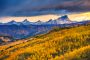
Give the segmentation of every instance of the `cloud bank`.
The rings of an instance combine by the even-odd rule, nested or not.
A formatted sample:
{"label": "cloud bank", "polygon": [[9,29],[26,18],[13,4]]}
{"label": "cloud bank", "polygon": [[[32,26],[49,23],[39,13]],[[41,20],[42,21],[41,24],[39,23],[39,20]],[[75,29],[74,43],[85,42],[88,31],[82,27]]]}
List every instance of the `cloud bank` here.
{"label": "cloud bank", "polygon": [[0,16],[33,16],[37,15],[52,14],[66,14],[72,12],[83,12],[90,11],[90,7],[89,9],[90,5],[90,0],[0,0]]}

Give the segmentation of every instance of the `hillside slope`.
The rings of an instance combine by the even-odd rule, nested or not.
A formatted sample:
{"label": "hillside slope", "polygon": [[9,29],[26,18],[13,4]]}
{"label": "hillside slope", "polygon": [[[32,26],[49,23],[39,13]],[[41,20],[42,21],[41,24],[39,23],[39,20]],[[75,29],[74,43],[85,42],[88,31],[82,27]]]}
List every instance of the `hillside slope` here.
{"label": "hillside slope", "polygon": [[0,60],[90,60],[90,25],[86,26],[83,26],[71,28],[66,28],[62,29],[60,28],[56,28],[46,34],[39,35],[34,37],[25,39],[26,41],[19,44],[14,44],[10,45],[0,46]]}
{"label": "hillside slope", "polygon": [[52,60],[90,60],[90,45],[88,46],[86,46],[79,49],[75,50],[72,52],[64,54],[65,55],[58,56]]}

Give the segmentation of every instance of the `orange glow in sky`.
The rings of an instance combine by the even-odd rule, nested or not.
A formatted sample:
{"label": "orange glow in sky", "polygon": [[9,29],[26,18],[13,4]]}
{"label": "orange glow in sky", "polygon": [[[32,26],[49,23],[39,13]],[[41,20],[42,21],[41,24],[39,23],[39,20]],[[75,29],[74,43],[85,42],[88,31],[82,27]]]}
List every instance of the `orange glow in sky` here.
{"label": "orange glow in sky", "polygon": [[50,19],[56,19],[60,16],[54,15],[40,15],[42,16],[38,16],[26,17],[4,17],[0,18],[0,22],[8,22],[12,20],[14,20],[18,22],[25,20],[23,19],[28,19],[28,21],[34,22],[39,20],[44,21],[48,21]]}
{"label": "orange glow in sky", "polygon": [[[54,19],[52,20],[56,19],[62,15],[40,15],[42,16],[38,16],[26,17],[2,17],[0,18],[0,22],[8,22],[12,20],[14,20],[18,22],[25,20],[23,19],[28,19],[28,21],[34,22],[39,20],[44,21],[48,21],[50,19]],[[89,20],[90,20],[90,12],[87,12],[83,13],[78,13],[70,14],[67,16],[71,19],[70,20],[76,21]]]}

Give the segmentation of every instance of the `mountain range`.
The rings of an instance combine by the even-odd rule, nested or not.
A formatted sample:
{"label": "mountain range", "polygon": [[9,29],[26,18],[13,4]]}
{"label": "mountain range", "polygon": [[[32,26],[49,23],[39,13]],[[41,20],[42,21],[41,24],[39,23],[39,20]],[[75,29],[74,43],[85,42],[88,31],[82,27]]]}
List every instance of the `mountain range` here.
{"label": "mountain range", "polygon": [[41,25],[54,24],[52,25],[61,24],[67,24],[74,23],[74,21],[72,21],[67,17],[69,16],[65,15],[60,17],[59,18],[54,20],[50,19],[49,21],[43,22],[39,20],[36,22],[31,22],[26,19],[25,20],[21,22],[17,22],[13,20],[9,22],[5,23],[0,23],[3,25],[14,25],[12,24],[19,25]]}
{"label": "mountain range", "polygon": [[69,27],[73,27],[81,25],[85,25],[90,24],[90,20],[78,22],[72,21],[69,19],[67,15],[63,15],[65,16],[62,16],[54,20],[50,19],[49,21],[43,22],[39,20],[36,22],[31,22],[26,19],[25,20],[21,22],[17,22],[13,20],[9,22],[5,23],[0,23],[0,36],[1,36],[0,40],[2,40],[2,37],[6,38],[4,39],[5,41],[7,36],[8,37],[8,41],[11,41],[25,38],[34,36],[39,34],[43,34],[48,32],[54,28],[52,27],[58,27],[62,28]]}

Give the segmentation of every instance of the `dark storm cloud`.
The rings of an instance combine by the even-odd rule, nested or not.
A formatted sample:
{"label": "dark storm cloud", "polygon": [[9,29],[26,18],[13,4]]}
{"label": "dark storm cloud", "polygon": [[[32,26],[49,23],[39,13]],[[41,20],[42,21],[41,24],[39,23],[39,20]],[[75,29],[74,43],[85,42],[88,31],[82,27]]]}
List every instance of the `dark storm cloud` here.
{"label": "dark storm cloud", "polygon": [[50,14],[63,14],[71,12],[81,12],[90,11],[90,7],[89,9],[90,5],[90,0],[0,0],[0,16],[31,16],[35,15]]}

